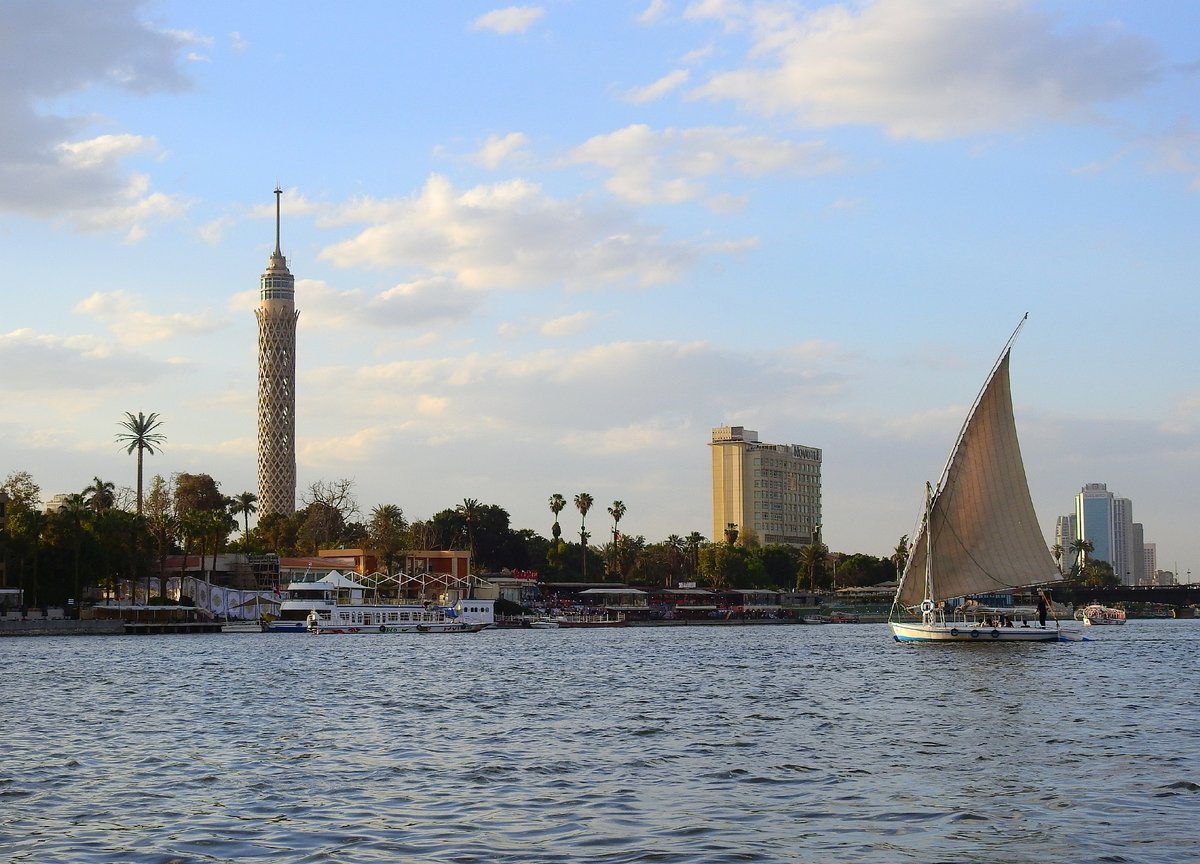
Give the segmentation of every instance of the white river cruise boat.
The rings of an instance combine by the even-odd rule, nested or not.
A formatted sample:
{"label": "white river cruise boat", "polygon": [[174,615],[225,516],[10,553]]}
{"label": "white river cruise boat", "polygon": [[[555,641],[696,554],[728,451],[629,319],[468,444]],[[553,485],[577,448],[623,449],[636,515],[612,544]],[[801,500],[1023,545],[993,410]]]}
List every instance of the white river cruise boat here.
{"label": "white river cruise boat", "polygon": [[1124,625],[1126,621],[1126,614],[1124,610],[1110,607],[1106,607],[1100,604],[1091,604],[1076,612],[1076,617],[1083,622],[1085,626],[1118,625]]}
{"label": "white river cruise boat", "polygon": [[345,634],[379,634],[413,632],[475,632],[494,625],[494,600],[458,596],[460,591],[452,591],[435,601],[403,598],[389,594],[383,587],[402,584],[403,578],[391,577],[375,578],[375,585],[365,584],[333,569],[323,576],[291,582],[283,593],[279,616],[262,624],[264,632],[281,633]]}

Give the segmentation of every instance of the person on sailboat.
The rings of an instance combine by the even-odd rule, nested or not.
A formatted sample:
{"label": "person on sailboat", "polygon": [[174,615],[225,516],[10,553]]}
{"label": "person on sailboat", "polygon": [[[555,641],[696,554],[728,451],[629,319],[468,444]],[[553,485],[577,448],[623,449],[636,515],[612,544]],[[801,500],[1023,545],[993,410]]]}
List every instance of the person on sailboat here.
{"label": "person on sailboat", "polygon": [[1037,601],[1037,611],[1039,623],[1042,628],[1045,628],[1048,610],[1048,604],[1044,592],[1039,589]]}

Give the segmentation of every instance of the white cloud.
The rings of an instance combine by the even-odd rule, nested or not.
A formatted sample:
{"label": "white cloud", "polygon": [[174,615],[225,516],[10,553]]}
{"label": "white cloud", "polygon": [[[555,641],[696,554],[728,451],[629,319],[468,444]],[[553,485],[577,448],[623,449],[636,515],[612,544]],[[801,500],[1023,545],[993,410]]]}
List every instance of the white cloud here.
{"label": "white cloud", "polygon": [[593,316],[591,312],[582,311],[548,320],[540,324],[539,331],[542,335],[560,338],[573,336],[581,333]]}
{"label": "white cloud", "polygon": [[237,224],[237,220],[229,216],[221,216],[200,226],[198,233],[201,239],[206,243],[214,246],[220,244],[226,231]]}
{"label": "white cloud", "polygon": [[1149,167],[1151,171],[1181,174],[1191,177],[1191,190],[1200,191],[1200,132],[1187,119],[1175,123],[1168,131],[1149,137],[1145,144],[1150,154]]}
{"label": "white cloud", "polygon": [[167,365],[115,349],[111,344],[91,336],[60,336],[37,333],[31,329],[25,328],[0,335],[0,367],[6,371],[0,378],[0,393],[12,399],[18,394],[32,394],[53,400],[56,393],[118,388],[129,389],[139,383],[159,378],[167,369]]}
{"label": "white cloud", "polygon": [[755,42],[744,68],[715,75],[692,94],[698,97],[730,100],[765,115],[788,114],[809,125],[875,124],[893,136],[929,139],[1016,129],[1038,120],[1076,121],[1089,119],[1097,106],[1136,93],[1156,78],[1157,57],[1149,42],[1112,26],[1062,31],[1028,0],[982,3],[971,0],[882,0],[857,7],[830,5],[799,17],[782,5],[707,3],[689,10],[694,16],[715,18],[728,25],[752,22]]}
{"label": "white cloud", "polygon": [[155,138],[126,134],[104,135],[87,140],[60,143],[56,148],[62,154],[61,165],[73,169],[92,169],[109,165],[124,157],[137,153],[157,151],[158,144]]}
{"label": "white cloud", "polygon": [[544,8],[537,6],[511,6],[491,11],[478,17],[471,22],[472,29],[479,29],[490,30],[501,35],[525,32],[536,22],[544,16],[545,12]]}
{"label": "white cloud", "polygon": [[518,179],[459,191],[445,178],[434,174],[416,196],[405,199],[358,199],[330,214],[329,223],[370,223],[353,238],[325,248],[320,257],[343,267],[408,267],[447,277],[468,289],[533,288],[556,284],[576,289],[604,285],[648,286],[677,280],[706,250],[693,244],[664,241],[658,228],[634,222],[626,212],[597,206],[584,199],[557,199],[543,193],[539,186]]}
{"label": "white cloud", "polygon": [[636,20],[639,24],[648,25],[656,23],[662,20],[669,13],[669,6],[666,0],[651,0],[648,6],[637,16]]}
{"label": "white cloud", "polygon": [[678,203],[705,196],[708,186],[695,180],[729,173],[757,177],[779,172],[812,175],[832,172],[841,168],[843,162],[820,142],[793,142],[760,135],[750,135],[737,128],[707,128],[654,130],[644,124],[635,124],[611,133],[595,136],[573,150],[566,159],[569,164],[596,164],[609,170],[612,175],[606,186],[615,196],[639,204]]}
{"label": "white cloud", "polygon": [[[423,328],[436,324],[449,324],[467,320],[482,300],[478,292],[469,291],[441,276],[398,284],[374,296],[358,289],[334,289],[322,280],[296,280],[296,303],[303,311],[299,324],[307,333],[316,330],[351,330],[358,332],[375,329],[391,330]],[[241,292],[238,296],[238,307],[254,308],[258,302],[257,292]]]}
{"label": "white cloud", "polygon": [[173,340],[183,337],[211,333],[225,326],[223,322],[215,322],[204,314],[175,313],[168,315],[156,315],[144,310],[142,299],[133,296],[122,290],[111,292],[96,292],[78,303],[73,309],[75,313],[93,318],[104,324],[123,344],[134,346]]}
{"label": "white cloud", "polygon": [[5,129],[0,151],[0,210],[46,218],[63,218],[79,227],[123,230],[136,235],[145,231],[145,223],[127,220],[156,218],[164,212],[162,199],[148,199],[145,207],[128,200],[131,179],[123,173],[121,160],[157,149],[153,138],[122,132],[88,137],[85,130],[95,123],[112,123],[106,118],[54,113],[55,100],[105,84],[139,94],[184,89],[189,83],[176,68],[185,46],[204,41],[190,34],[157,32],[143,23],[135,4],[85,4],[47,2],[5,5],[4,30],[22,37],[5,40],[5,62],[21,74],[0,76],[0,128]]}
{"label": "white cloud", "polygon": [[515,157],[522,155],[523,150],[529,143],[527,136],[522,133],[510,133],[502,137],[494,135],[489,136],[481,148],[475,155],[475,160],[489,169],[495,169],[502,163]]}
{"label": "white cloud", "polygon": [[636,104],[643,104],[657,100],[680,87],[688,81],[689,75],[688,70],[674,70],[651,84],[627,91],[624,97],[626,101]]}

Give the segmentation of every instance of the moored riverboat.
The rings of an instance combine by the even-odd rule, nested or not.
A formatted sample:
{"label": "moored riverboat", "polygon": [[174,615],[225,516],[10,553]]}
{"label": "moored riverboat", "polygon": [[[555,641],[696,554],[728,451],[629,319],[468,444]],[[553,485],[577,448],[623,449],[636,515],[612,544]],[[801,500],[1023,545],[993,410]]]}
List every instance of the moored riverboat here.
{"label": "moored riverboat", "polygon": [[1098,604],[1090,604],[1077,612],[1076,616],[1086,626],[1124,625],[1126,621],[1126,612],[1122,609],[1108,607]]}
{"label": "moored riverboat", "polygon": [[[335,570],[318,579],[295,581],[289,584],[281,600],[279,616],[263,623],[263,632],[329,634],[376,634],[420,632],[422,627],[433,628],[425,632],[452,632],[469,625],[483,629],[494,622],[494,599],[462,599],[450,604],[388,596]],[[452,623],[459,626],[445,630]]]}

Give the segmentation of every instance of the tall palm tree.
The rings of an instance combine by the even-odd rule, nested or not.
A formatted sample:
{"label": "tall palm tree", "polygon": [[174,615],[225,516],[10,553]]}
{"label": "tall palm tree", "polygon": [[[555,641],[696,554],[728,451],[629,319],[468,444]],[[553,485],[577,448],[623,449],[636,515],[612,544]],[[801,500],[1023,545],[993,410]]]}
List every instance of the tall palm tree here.
{"label": "tall palm tree", "polygon": [[402,509],[397,504],[378,505],[372,510],[368,527],[369,542],[373,548],[379,551],[385,572],[390,575],[393,571],[396,560],[404,545],[407,526]]}
{"label": "tall palm tree", "polygon": [[212,565],[211,572],[215,572],[217,568],[217,557],[227,541],[229,533],[236,530],[236,519],[224,509],[214,509],[205,512],[203,523],[206,539],[212,546]]}
{"label": "tall palm tree", "polygon": [[802,570],[808,571],[809,590],[815,592],[816,588],[816,571],[819,566],[823,568],[828,552],[827,547],[820,543],[814,543],[802,547],[799,551],[799,560]]}
{"label": "tall palm tree", "polygon": [[698,573],[699,567],[699,552],[702,545],[706,542],[706,538],[697,531],[691,531],[684,540],[689,554],[688,564],[689,566],[689,575],[694,579]]}
{"label": "tall palm tree", "polygon": [[554,493],[549,500],[549,506],[554,516],[554,521],[552,529],[552,533],[555,540],[558,541],[561,535],[561,528],[558,521],[558,516],[566,506],[566,501],[563,495],[559,493]]}
{"label": "tall palm tree", "polygon": [[574,495],[574,504],[581,514],[581,524],[580,535],[583,559],[582,570],[582,575],[583,581],[586,581],[587,550],[587,540],[590,535],[587,534],[585,525],[587,512],[592,508],[594,501],[593,497],[589,493],[584,492]]}
{"label": "tall palm tree", "polygon": [[115,501],[115,486],[113,482],[103,480],[99,477],[94,477],[92,483],[81,492],[87,498],[88,504],[91,509],[98,512],[112,508]]}
{"label": "tall palm tree", "polygon": [[473,560],[474,556],[474,524],[480,508],[480,503],[477,499],[467,498],[461,504],[456,506],[456,511],[463,519],[468,537],[468,550]]}
{"label": "tall palm tree", "polygon": [[621,500],[615,500],[607,510],[613,521],[613,563],[617,565],[614,568],[620,576],[619,557],[617,553],[621,538],[618,529],[618,524],[620,520],[626,512],[626,507]]}
{"label": "tall palm tree", "polygon": [[[670,576],[674,584],[678,585],[679,579],[685,558],[685,553],[687,546],[685,539],[678,534],[671,534],[663,543],[667,554]],[[670,587],[668,584],[663,587]]]}
{"label": "tall palm tree", "polygon": [[1082,538],[1078,538],[1070,543],[1070,549],[1075,555],[1071,573],[1072,577],[1076,576],[1082,567],[1087,561],[1087,556],[1094,551],[1094,544],[1089,540]]}
{"label": "tall palm tree", "polygon": [[1056,564],[1056,566],[1061,576],[1062,570],[1062,560],[1065,550],[1061,544],[1055,543],[1050,549],[1053,558]]}
{"label": "tall palm tree", "polygon": [[235,515],[241,514],[243,518],[243,538],[248,532],[248,515],[257,512],[256,503],[258,499],[256,495],[247,491],[238,494],[230,499],[230,510],[231,514]]}
{"label": "tall palm tree", "polygon": [[136,449],[137,459],[136,510],[138,515],[142,514],[143,489],[143,453],[147,452],[153,455],[156,447],[161,448],[162,443],[166,440],[163,434],[156,431],[162,424],[157,413],[152,413],[147,416],[140,412],[136,415],[126,411],[125,419],[118,424],[125,430],[116,436],[117,442],[126,448],[126,454],[132,454]]}

